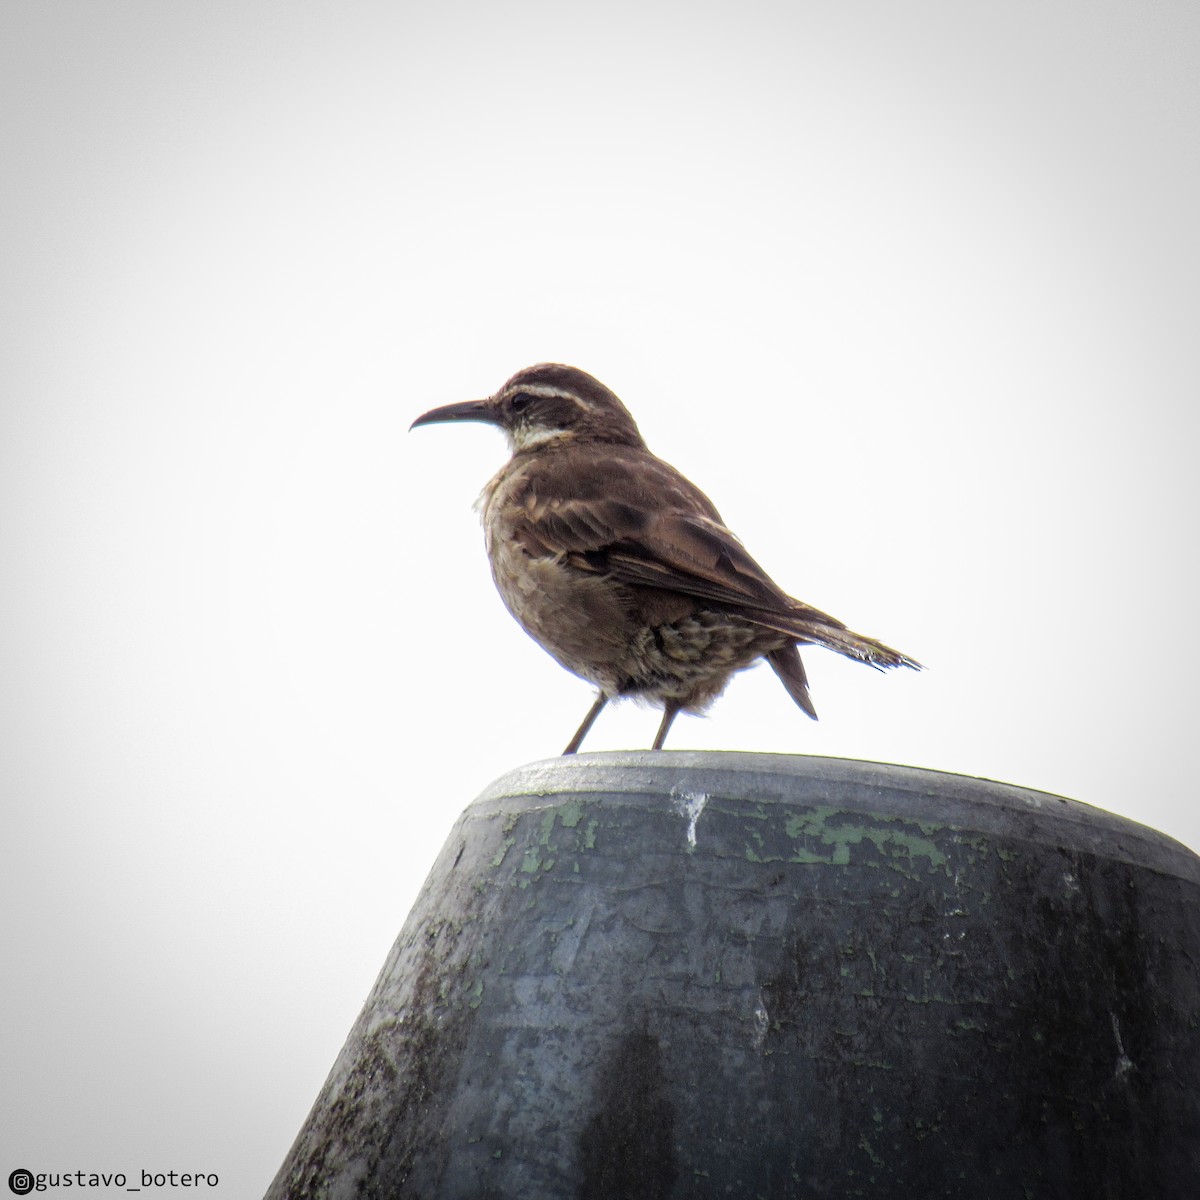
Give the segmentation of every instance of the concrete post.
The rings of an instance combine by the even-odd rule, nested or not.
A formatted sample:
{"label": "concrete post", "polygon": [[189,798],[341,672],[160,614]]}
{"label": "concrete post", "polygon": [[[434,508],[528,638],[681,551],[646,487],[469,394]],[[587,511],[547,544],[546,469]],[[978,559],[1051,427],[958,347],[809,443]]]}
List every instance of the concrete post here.
{"label": "concrete post", "polygon": [[269,1200],[643,1200],[705,1200],[716,1197],[1013,1200],[1185,1200],[1200,1195],[1200,858],[1159,833],[1083,804],[1041,793],[942,773],[844,760],[751,754],[662,752],[581,755],[534,764],[504,776],[468,807],[452,831],[322,1092],[268,1194]]}

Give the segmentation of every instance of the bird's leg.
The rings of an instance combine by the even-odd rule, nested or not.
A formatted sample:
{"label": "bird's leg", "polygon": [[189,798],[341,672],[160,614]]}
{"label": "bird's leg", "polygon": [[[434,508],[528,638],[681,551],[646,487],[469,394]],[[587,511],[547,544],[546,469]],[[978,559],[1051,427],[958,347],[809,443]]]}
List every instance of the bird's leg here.
{"label": "bird's leg", "polygon": [[607,702],[608,698],[604,693],[600,692],[595,702],[588,712],[580,726],[563,752],[563,755],[573,754],[577,752],[587,734]]}
{"label": "bird's leg", "polygon": [[681,709],[681,705],[677,703],[665,702],[663,718],[652,746],[652,750],[661,750],[665,741],[668,732],[676,716]]}

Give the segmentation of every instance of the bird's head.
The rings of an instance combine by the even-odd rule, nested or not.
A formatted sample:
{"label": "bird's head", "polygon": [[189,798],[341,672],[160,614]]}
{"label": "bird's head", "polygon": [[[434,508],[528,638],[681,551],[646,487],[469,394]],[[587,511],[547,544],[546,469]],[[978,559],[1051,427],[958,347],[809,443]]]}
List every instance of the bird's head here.
{"label": "bird's head", "polygon": [[635,422],[617,396],[592,376],[576,368],[559,364],[540,364],[524,369],[513,376],[493,395],[485,400],[463,402],[436,408],[415,419],[411,428],[427,424],[458,421],[477,421],[498,425],[505,432],[513,454],[552,444],[589,441],[644,446]]}

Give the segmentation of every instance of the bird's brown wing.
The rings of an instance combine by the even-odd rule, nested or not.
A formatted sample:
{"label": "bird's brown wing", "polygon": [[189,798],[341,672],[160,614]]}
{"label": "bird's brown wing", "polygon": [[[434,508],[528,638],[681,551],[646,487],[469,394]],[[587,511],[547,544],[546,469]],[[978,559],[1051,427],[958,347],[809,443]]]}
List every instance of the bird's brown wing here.
{"label": "bird's brown wing", "polygon": [[607,570],[623,582],[678,591],[737,610],[750,610],[761,615],[800,616],[837,625],[838,621],[787,596],[747,552],[735,536],[723,526],[702,517],[683,513],[654,514],[641,538],[617,541],[607,550]]}
{"label": "bird's brown wing", "polygon": [[[813,623],[842,630],[841,622],[788,596],[777,586],[722,523],[710,501],[683,477],[659,460],[644,455],[635,463],[618,456],[607,460],[602,477],[575,473],[565,482],[560,472],[540,477],[532,472],[520,501],[523,511],[514,534],[531,556],[562,556],[579,570],[610,576],[625,584],[679,593],[718,605],[801,639]],[[568,481],[571,494],[562,494]]]}
{"label": "bird's brown wing", "polygon": [[707,602],[803,643],[815,643],[880,669],[903,666],[920,670],[919,662],[877,640],[848,629],[844,623],[783,593],[741,546],[735,536],[717,521],[691,513],[653,512],[624,500],[581,501],[561,499],[534,504],[514,534],[533,556],[558,555],[579,570],[606,575],[622,583]]}

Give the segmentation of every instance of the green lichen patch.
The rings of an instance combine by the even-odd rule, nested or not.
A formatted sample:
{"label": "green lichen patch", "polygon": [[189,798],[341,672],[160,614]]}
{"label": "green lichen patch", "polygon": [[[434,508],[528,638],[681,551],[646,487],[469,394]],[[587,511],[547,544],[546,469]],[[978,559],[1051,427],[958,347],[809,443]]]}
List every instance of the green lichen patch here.
{"label": "green lichen patch", "polygon": [[583,816],[584,808],[582,801],[575,799],[563,805],[558,811],[559,818],[564,828],[573,829],[578,825]]}
{"label": "green lichen patch", "polygon": [[924,861],[926,871],[947,870],[948,857],[929,834],[937,832],[936,827],[911,823],[886,814],[856,814],[831,806],[819,806],[811,809],[794,811],[784,821],[785,834],[796,844],[791,862],[822,862],[832,865],[850,864],[853,849],[866,843],[872,845],[890,865],[907,872]]}

